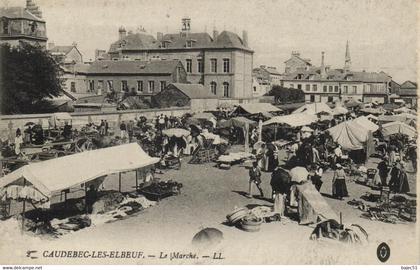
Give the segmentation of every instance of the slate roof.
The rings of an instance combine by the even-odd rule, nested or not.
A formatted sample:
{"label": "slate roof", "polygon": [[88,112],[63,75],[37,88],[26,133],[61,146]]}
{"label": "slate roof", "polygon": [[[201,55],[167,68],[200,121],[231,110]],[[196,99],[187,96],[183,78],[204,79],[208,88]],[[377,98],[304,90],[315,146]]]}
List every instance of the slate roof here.
{"label": "slate roof", "polygon": [[98,60],[100,61],[95,61],[90,64],[75,64],[75,72],[81,74],[172,74],[179,63],[179,60],[163,60],[147,62],[148,61],[139,61],[117,60],[119,61],[111,60]]}
{"label": "slate roof", "polygon": [[172,83],[173,86],[182,92],[191,99],[202,99],[217,98],[217,96],[211,93],[209,89],[205,88],[203,85],[199,84],[188,84],[176,83]]}
{"label": "slate roof", "polygon": [[[185,33],[165,34],[162,39],[162,42],[157,40],[154,36],[146,33],[142,33],[128,34],[123,38],[111,44],[109,51],[109,53],[114,53],[120,50],[151,50],[174,49],[186,49],[187,41],[192,41],[192,48],[198,49],[227,48],[233,48],[253,51],[248,47],[247,47],[241,38],[235,33],[227,31],[223,31],[217,36],[215,40],[207,33]],[[166,43],[163,48],[162,43]]]}
{"label": "slate roof", "polygon": [[128,50],[145,49],[155,49],[159,48],[160,43],[151,35],[146,33],[136,33],[134,34],[127,34],[123,39],[119,39],[119,40],[111,44],[109,51],[110,53],[118,51],[120,49]]}
{"label": "slate roof", "polygon": [[8,8],[0,8],[0,17],[4,17],[12,19],[24,19],[41,22],[46,22],[33,14],[23,7],[10,7]]}
{"label": "slate roof", "polygon": [[[300,70],[286,75],[284,80],[312,80],[335,81],[346,81],[369,82],[387,82],[392,78],[384,72],[374,72],[354,71],[346,72],[342,69],[329,69],[326,73],[326,78],[322,78],[321,73],[321,67],[312,67],[307,70]],[[298,79],[299,75],[302,78]]]}
{"label": "slate roof", "polygon": [[193,47],[203,48],[204,47],[209,46],[207,45],[212,43],[212,39],[209,34],[205,33],[189,33],[188,35],[172,34],[165,34],[163,37],[162,41],[167,43],[166,44],[166,48],[186,48],[187,39],[193,41]]}
{"label": "slate roof", "polygon": [[284,62],[285,63],[289,61],[294,57],[304,62],[306,63],[304,64],[308,64],[306,65],[312,66],[311,61],[310,63],[310,59],[302,58],[301,57],[296,55],[291,55],[293,56]]}
{"label": "slate roof", "polygon": [[74,46],[70,45],[72,46],[55,46],[52,48],[47,51],[49,51],[53,53],[61,53],[66,54],[70,52],[74,47]]}
{"label": "slate roof", "polygon": [[411,88],[416,89],[417,87],[417,83],[415,82],[410,81],[406,81],[402,84],[401,84],[400,88]]}

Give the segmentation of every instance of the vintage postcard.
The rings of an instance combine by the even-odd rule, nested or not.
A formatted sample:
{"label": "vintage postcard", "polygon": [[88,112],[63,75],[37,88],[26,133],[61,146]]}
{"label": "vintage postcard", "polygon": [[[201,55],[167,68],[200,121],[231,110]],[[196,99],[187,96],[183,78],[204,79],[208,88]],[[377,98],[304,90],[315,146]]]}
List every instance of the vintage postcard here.
{"label": "vintage postcard", "polygon": [[0,265],[234,265],[404,265],[406,269],[417,269],[420,258],[417,212],[417,105],[417,21],[418,1],[412,0],[248,0],[90,0],[0,0]]}

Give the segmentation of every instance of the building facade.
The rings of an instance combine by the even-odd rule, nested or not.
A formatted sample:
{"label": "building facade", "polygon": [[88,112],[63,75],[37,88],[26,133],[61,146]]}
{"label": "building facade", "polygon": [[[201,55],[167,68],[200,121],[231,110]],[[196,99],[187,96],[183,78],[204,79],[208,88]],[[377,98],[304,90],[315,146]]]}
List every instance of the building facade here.
{"label": "building facade", "polygon": [[400,99],[402,99],[405,103],[409,105],[409,107],[416,108],[417,106],[417,83],[415,82],[410,81],[406,81],[400,85],[400,88],[398,94]]}
{"label": "building facade", "polygon": [[188,82],[201,84],[210,90],[217,96],[222,98],[245,99],[252,97],[252,80],[253,52],[249,47],[248,42],[247,31],[243,32],[242,38],[236,34],[228,31],[224,31],[219,34],[217,31],[213,31],[213,37],[206,33],[195,33],[191,32],[191,22],[189,18],[182,18],[182,29],[180,33],[168,34],[158,33],[156,38],[151,35],[144,32],[134,33],[127,33],[124,28],[119,28],[119,40],[111,45],[108,54],[111,59],[128,59],[146,61],[173,60],[178,60],[182,62],[187,73]]}
{"label": "building facade", "polygon": [[285,64],[285,72],[283,73],[288,74],[293,73],[299,70],[306,70],[313,66],[312,65],[310,62],[310,59],[301,58],[300,55],[301,54],[297,51],[293,51],[290,58],[284,62]]}
{"label": "building facade", "polygon": [[26,7],[16,7],[0,8],[0,43],[8,43],[14,46],[18,46],[22,41],[33,45],[38,45],[46,49],[47,38],[46,31],[46,23],[42,18],[42,14],[38,6],[35,5],[32,0],[26,0]]}
{"label": "building facade", "polygon": [[171,83],[187,83],[187,74],[181,62],[174,60],[166,60],[149,62],[134,60],[117,61],[111,60],[101,60],[88,64],[83,64],[75,65],[72,70],[66,70],[63,77],[64,81],[64,90],[71,93],[99,95],[109,92],[133,92],[138,95],[151,96],[158,93]]}
{"label": "building facade", "polygon": [[339,100],[345,101],[348,100],[358,100],[364,102],[373,102],[384,103],[388,102],[388,98],[390,91],[392,78],[384,72],[377,72],[355,71],[351,71],[351,62],[349,48],[347,42],[344,69],[332,69],[324,63],[324,51],[322,54],[322,58],[320,67],[310,66],[296,68],[294,72],[285,73],[283,80],[283,87],[295,88],[303,90],[305,94],[305,100],[308,102],[331,102]]}
{"label": "building facade", "polygon": [[[253,86],[254,94],[259,91],[260,95],[259,96],[263,95],[269,92],[273,86],[278,85],[280,86],[282,81],[283,75],[282,73],[278,71],[276,67],[273,67],[262,65],[260,67],[256,68],[254,68],[252,72],[253,78]],[[259,83],[259,86],[256,86],[255,83]],[[257,92],[256,89],[260,89]]]}
{"label": "building facade", "polygon": [[76,43],[71,44],[73,45],[65,46],[57,46],[53,43],[48,43],[48,50],[50,53],[54,58],[61,66],[68,67],[77,64],[82,64],[83,62],[83,57],[81,53],[78,49]]}

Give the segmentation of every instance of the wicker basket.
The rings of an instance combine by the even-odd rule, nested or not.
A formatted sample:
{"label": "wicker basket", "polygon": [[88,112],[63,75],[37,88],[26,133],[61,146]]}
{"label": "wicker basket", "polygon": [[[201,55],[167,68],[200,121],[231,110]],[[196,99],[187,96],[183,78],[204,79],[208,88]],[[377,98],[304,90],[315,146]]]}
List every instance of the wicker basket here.
{"label": "wicker basket", "polygon": [[255,216],[249,215],[245,217],[244,217],[241,222],[241,227],[244,231],[251,232],[256,232],[260,230],[261,225],[263,222],[264,221],[260,218]]}
{"label": "wicker basket", "polygon": [[235,224],[243,218],[249,214],[249,210],[246,208],[237,208],[231,213],[226,216],[226,217],[230,224]]}

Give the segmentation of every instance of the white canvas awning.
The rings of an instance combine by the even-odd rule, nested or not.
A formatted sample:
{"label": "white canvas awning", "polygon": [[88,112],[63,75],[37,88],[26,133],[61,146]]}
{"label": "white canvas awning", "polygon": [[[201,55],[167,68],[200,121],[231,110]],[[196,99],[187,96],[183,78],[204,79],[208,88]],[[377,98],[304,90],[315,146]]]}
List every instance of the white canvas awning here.
{"label": "white canvas awning", "polygon": [[364,145],[368,139],[369,135],[369,130],[365,128],[356,122],[351,121],[347,121],[339,124],[327,130],[330,134],[333,139],[333,141],[337,143],[343,147],[343,149],[349,150],[353,150],[362,149]]}
{"label": "white canvas awning", "polygon": [[263,127],[264,125],[277,124],[286,124],[293,127],[297,127],[309,125],[312,123],[316,122],[318,119],[316,115],[307,114],[303,113],[297,113],[295,114],[294,114],[279,116],[274,117],[264,122],[263,123]]}
{"label": "white canvas awning", "polygon": [[416,137],[416,129],[402,122],[392,122],[390,123],[384,124],[382,127],[382,135],[386,137],[397,133],[404,134],[412,138]]}
{"label": "white canvas awning", "polygon": [[0,178],[0,189],[9,185],[18,183],[20,179],[25,179],[44,195],[49,197],[54,193],[95,179],[99,177],[115,173],[133,170],[151,165],[157,163],[160,159],[149,157],[137,143],[132,143],[123,145],[84,152],[45,161],[26,165]]}
{"label": "white canvas awning", "polygon": [[374,132],[378,130],[379,126],[369,120],[368,117],[362,116],[352,120],[352,122],[356,123],[361,126],[365,129],[366,129],[370,131]]}
{"label": "white canvas awning", "polygon": [[309,114],[313,114],[315,115],[321,113],[326,113],[332,115],[334,114],[332,109],[325,103],[320,102],[318,103],[310,103],[306,104],[292,112],[292,114],[301,113]]}

